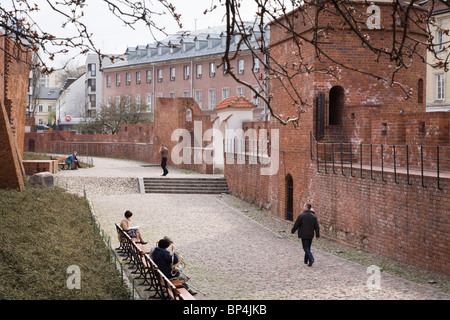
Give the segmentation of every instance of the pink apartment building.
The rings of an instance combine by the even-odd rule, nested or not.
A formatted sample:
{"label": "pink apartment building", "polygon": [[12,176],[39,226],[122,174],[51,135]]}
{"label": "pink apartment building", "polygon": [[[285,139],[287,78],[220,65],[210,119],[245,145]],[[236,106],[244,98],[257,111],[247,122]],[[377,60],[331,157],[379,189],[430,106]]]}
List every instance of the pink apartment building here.
{"label": "pink apartment building", "polygon": [[[266,116],[264,105],[254,98],[253,92],[247,87],[238,83],[229,75],[225,74],[222,61],[222,57],[225,51],[226,27],[224,26],[189,32],[180,32],[159,42],[127,49],[126,60],[104,67],[104,104],[110,105],[122,97],[126,97],[138,103],[144,103],[148,105],[148,112],[154,112],[155,102],[156,97],[191,97],[195,99],[204,114],[215,115],[214,107],[229,96],[242,95],[246,97],[257,105],[254,114],[256,119],[262,119]],[[258,87],[256,77],[261,73],[260,62],[258,58],[253,57],[250,50],[241,50],[239,57],[231,62],[231,66],[243,81],[250,84],[256,88]],[[236,47],[237,38],[232,38],[232,48]]]}

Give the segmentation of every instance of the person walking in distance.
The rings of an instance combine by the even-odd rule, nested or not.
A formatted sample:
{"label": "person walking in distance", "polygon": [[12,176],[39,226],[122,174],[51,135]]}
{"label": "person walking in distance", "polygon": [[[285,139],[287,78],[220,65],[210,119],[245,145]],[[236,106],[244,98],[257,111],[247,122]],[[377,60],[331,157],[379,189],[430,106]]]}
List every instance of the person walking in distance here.
{"label": "person walking in distance", "polygon": [[166,176],[169,172],[167,169],[167,164],[168,150],[165,146],[164,144],[161,144],[160,152],[161,158],[161,166],[163,170],[163,172],[162,176]]}
{"label": "person walking in distance", "polygon": [[293,235],[298,229],[298,237],[302,239],[302,244],[304,252],[305,252],[304,263],[311,267],[314,262],[314,258],[311,252],[311,246],[313,238],[315,233],[317,240],[320,236],[320,230],[317,218],[311,208],[311,204],[306,203],[303,208],[304,211],[298,216],[292,228],[291,232]]}

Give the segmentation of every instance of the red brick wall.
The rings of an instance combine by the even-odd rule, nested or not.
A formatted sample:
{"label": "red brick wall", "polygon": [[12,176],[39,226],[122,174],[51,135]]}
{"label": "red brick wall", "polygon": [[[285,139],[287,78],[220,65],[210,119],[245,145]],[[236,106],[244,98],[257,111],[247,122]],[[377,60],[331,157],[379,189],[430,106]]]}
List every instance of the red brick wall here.
{"label": "red brick wall", "polygon": [[7,188],[22,189],[23,185],[22,168],[21,167],[20,158],[23,153],[23,149],[28,82],[30,68],[29,64],[31,57],[31,53],[18,46],[12,41],[4,36],[0,35],[0,118],[0,188]]}
{"label": "red brick wall", "polygon": [[[353,153],[357,154],[359,143],[380,145],[409,144],[416,156],[420,143],[430,147],[425,152],[428,157],[432,157],[436,146],[449,146],[449,113],[430,114],[425,112],[425,105],[418,103],[417,83],[420,78],[425,82],[426,66],[416,56],[411,68],[396,75],[397,80],[412,89],[412,99],[405,100],[405,95],[400,88],[342,68],[339,79],[315,73],[301,74],[292,80],[303,99],[309,102],[301,116],[300,127],[284,126],[272,119],[268,128],[279,130],[279,169],[277,175],[261,177],[259,164],[225,165],[225,174],[230,188],[234,194],[246,200],[270,209],[273,214],[281,218],[286,218],[286,176],[292,175],[294,187],[294,220],[301,211],[303,203],[310,202],[316,210],[323,234],[360,247],[372,252],[427,269],[449,274],[450,251],[449,224],[450,202],[448,197],[450,178],[441,176],[439,191],[436,177],[424,177],[424,189],[420,175],[411,175],[409,186],[406,174],[382,173],[378,171],[371,172],[363,169],[363,180],[356,160],[352,177],[347,166],[342,176],[340,166],[333,175],[330,163],[326,175],[323,161],[330,156],[321,156],[320,172],[317,172],[317,162],[311,159],[310,134],[315,130],[314,99],[319,93],[324,93],[328,99],[330,90],[334,86],[343,86],[346,100],[340,125],[326,125],[325,137],[319,142],[329,142],[353,144]],[[377,63],[374,58],[348,30],[331,31],[323,40],[325,49],[334,58],[354,67],[362,67],[365,71],[381,74],[392,64],[384,57]],[[299,57],[291,53],[297,50],[286,32],[273,25],[271,29],[271,55],[278,58],[280,65],[299,63]],[[289,96],[279,82],[272,81],[273,107],[276,113],[287,117],[296,115]],[[302,53],[306,61],[317,69],[333,65],[327,59],[317,60],[313,48],[305,43]],[[389,31],[366,30],[374,44],[384,43],[389,37]],[[297,22],[298,32],[306,36],[311,29]],[[321,16],[321,21],[336,23],[335,18]],[[385,155],[392,167],[392,148]],[[434,171],[436,161],[430,160],[425,164]],[[390,4],[379,4],[385,15]],[[374,150],[374,154],[379,154],[379,150]],[[424,36],[413,34],[419,38]]]}
{"label": "red brick wall", "polygon": [[[203,116],[195,101],[190,98],[158,98],[154,124],[148,124],[122,125],[120,134],[114,135],[76,135],[74,131],[58,131],[38,133],[27,133],[25,137],[25,150],[29,150],[32,143],[35,147],[35,151],[42,151],[66,154],[70,154],[75,150],[81,155],[97,156],[138,160],[151,163],[157,163],[161,161],[159,149],[162,142],[169,148],[169,154],[168,165],[175,166],[170,156],[171,151],[178,141],[171,141],[171,136],[175,129],[185,129],[193,133],[194,120],[202,122],[202,133],[212,125],[209,116]],[[195,164],[192,160],[191,164],[181,164],[176,166],[183,169],[188,169],[206,173],[212,173],[212,165],[202,164]],[[192,112],[192,122],[186,121],[186,111],[189,107]]]}

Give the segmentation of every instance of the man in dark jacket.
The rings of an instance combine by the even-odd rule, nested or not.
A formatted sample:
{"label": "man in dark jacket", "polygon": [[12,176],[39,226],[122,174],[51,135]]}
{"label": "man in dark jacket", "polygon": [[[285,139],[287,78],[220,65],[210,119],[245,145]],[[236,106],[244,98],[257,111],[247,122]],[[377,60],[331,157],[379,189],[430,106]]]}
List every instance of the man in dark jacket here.
{"label": "man in dark jacket", "polygon": [[158,245],[154,250],[152,254],[152,258],[155,263],[164,275],[169,279],[173,277],[171,273],[172,271],[172,263],[174,264],[178,263],[178,257],[175,253],[172,260],[172,256],[170,252],[166,249],[170,246],[170,242],[165,239],[160,239]]}
{"label": "man in dark jacket", "polygon": [[302,245],[305,252],[304,263],[311,267],[314,262],[314,258],[311,252],[311,246],[313,238],[315,233],[317,240],[320,236],[319,226],[317,218],[314,213],[311,209],[311,204],[305,204],[303,208],[304,211],[298,216],[291,231],[292,234],[298,230],[298,237],[302,239]]}
{"label": "man in dark jacket", "polygon": [[[179,259],[175,252],[172,257],[171,253],[166,249],[173,243],[165,238],[163,239],[159,240],[157,248],[156,246],[151,255],[153,260],[163,274],[169,279],[173,279],[179,277],[180,273],[172,275],[172,266],[178,263]],[[196,292],[190,289],[188,283],[183,283],[184,288],[192,295],[198,294]]]}

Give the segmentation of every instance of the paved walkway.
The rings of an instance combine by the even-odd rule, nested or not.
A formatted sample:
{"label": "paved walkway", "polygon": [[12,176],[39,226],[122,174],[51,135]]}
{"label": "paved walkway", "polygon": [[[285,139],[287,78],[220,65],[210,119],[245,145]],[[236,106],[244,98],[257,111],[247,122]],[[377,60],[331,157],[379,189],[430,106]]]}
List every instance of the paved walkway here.
{"label": "paved walkway", "polygon": [[[86,189],[102,227],[111,236],[113,246],[117,246],[117,237],[114,223],[120,222],[124,212],[130,209],[133,213],[132,224],[140,227],[144,237],[150,244],[167,235],[174,240],[176,250],[181,253],[186,264],[185,273],[191,278],[190,283],[199,290],[198,299],[356,299],[449,299],[450,295],[435,290],[382,272],[378,283],[375,273],[369,273],[366,267],[319,250],[313,246],[312,250],[316,260],[312,268],[304,265],[301,243],[285,235],[290,233],[288,222],[279,221],[285,232],[274,232],[262,222],[256,222],[232,205],[241,201],[229,195],[139,194],[137,178],[161,176],[161,169],[157,166],[143,167],[141,162],[94,158],[94,168],[60,172],[56,176],[58,184],[68,183],[72,192],[81,192],[82,188]],[[169,177],[185,177],[198,175],[170,168]]]}

